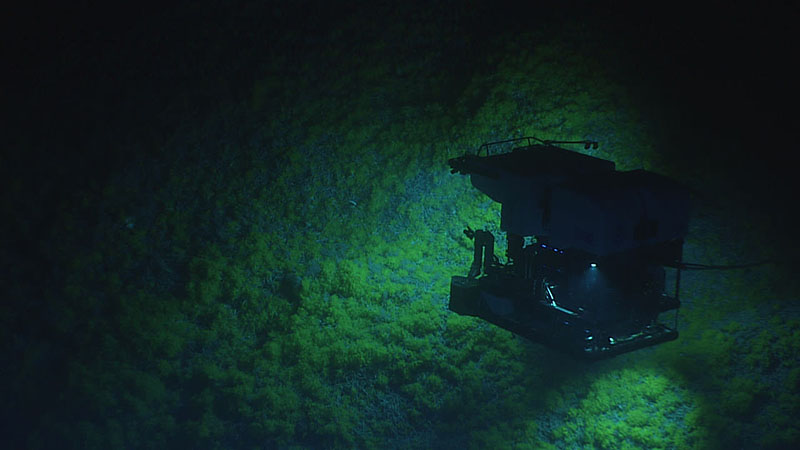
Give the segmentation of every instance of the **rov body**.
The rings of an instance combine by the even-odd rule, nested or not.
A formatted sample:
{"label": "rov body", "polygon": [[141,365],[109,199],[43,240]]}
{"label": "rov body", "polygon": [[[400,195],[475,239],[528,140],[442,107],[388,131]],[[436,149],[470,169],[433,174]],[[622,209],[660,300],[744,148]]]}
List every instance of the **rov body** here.
{"label": "rov body", "polygon": [[[643,170],[617,171],[613,162],[568,150],[555,144],[583,144],[587,149],[598,144],[590,141],[545,141],[532,137],[483,144],[477,152],[449,160],[451,172],[469,175],[473,186],[502,205],[500,229],[507,234],[506,263],[500,263],[494,255],[494,237],[489,231],[466,229],[465,233],[475,241],[474,257],[468,275],[451,277],[449,308],[456,313],[478,317],[524,337],[583,359],[597,360],[676,339],[682,248],[689,221],[689,192],[677,183],[661,175]],[[675,310],[675,324],[671,326],[659,322],[659,314]],[[496,146],[514,146],[508,152],[491,152]],[[667,269],[674,286],[667,290]]]}

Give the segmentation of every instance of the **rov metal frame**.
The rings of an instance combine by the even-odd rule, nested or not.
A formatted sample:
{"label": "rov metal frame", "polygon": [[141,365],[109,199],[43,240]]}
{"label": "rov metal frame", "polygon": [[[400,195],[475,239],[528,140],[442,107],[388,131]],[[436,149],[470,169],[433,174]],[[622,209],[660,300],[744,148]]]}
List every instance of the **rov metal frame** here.
{"label": "rov metal frame", "polygon": [[490,147],[510,143],[526,141],[527,146],[531,146],[533,141],[549,146],[555,144],[580,144],[584,145],[584,149],[588,150],[589,148],[596,149],[598,148],[598,142],[590,140],[579,140],[575,141],[559,140],[544,140],[531,135],[523,137],[485,143],[484,143],[477,148],[476,156],[480,156],[482,149],[486,149],[486,156],[491,156]]}
{"label": "rov metal frame", "polygon": [[[675,269],[673,298],[665,289],[659,296],[652,305],[630,309],[637,315],[625,318],[622,314],[617,321],[611,317],[600,317],[594,312],[579,305],[574,311],[562,308],[553,301],[548,305],[534,293],[527,293],[525,283],[512,283],[519,275],[513,265],[503,264],[487,256],[494,252],[484,250],[494,246],[475,238],[474,258],[468,276],[452,276],[449,310],[460,314],[478,317],[530,340],[563,350],[581,359],[594,360],[610,357],[638,349],[677,339],[680,296],[683,239],[671,239],[657,244],[666,254],[654,247],[635,247],[647,253],[638,256],[656,257],[651,262],[659,267]],[[482,143],[473,154],[450,160],[451,172],[495,178],[500,176],[481,166],[482,156],[493,157],[540,147],[549,147],[545,155],[550,155],[550,150],[561,149],[553,144],[583,144],[584,150],[597,149],[598,142],[590,140],[546,140],[531,136]],[[658,320],[658,314],[675,309],[673,329]],[[478,234],[467,227],[467,236]],[[502,159],[502,163],[508,165],[511,160]],[[636,328],[640,320],[643,326]],[[582,155],[586,159],[592,155]]]}

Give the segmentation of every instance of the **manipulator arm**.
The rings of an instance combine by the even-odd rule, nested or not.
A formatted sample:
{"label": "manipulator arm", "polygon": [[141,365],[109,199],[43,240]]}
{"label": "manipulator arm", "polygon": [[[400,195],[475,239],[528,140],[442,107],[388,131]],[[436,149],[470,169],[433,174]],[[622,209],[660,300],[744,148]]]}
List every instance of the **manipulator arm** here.
{"label": "manipulator arm", "polygon": [[466,175],[476,174],[485,176],[491,178],[496,179],[500,177],[498,172],[487,164],[486,163],[486,158],[479,157],[479,156],[466,154],[462,156],[450,159],[447,161],[451,168],[451,173],[458,173]]}

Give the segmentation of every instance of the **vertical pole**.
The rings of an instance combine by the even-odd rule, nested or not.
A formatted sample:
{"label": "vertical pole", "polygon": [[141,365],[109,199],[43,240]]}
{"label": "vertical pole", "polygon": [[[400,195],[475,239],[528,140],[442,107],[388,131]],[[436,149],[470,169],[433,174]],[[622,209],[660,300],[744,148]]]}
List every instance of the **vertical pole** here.
{"label": "vertical pole", "polygon": [[[680,245],[678,253],[678,260],[676,277],[675,294],[675,298],[680,306],[680,299],[679,295],[680,289],[680,283],[682,260],[682,251],[683,241],[680,241]],[[680,307],[676,308],[675,318],[674,329],[677,330],[678,322],[678,316]]]}

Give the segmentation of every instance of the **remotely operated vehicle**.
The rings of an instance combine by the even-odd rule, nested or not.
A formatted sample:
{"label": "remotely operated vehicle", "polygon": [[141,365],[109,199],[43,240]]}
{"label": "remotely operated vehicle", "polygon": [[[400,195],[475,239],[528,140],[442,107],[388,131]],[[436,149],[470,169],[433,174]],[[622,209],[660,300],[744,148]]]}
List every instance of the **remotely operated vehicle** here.
{"label": "remotely operated vehicle", "polygon": [[[683,243],[688,228],[690,199],[688,190],[666,177],[645,170],[617,171],[613,162],[566,149],[555,145],[583,144],[586,151],[599,145],[594,141],[549,141],[531,137],[482,144],[476,152],[448,160],[452,172],[470,176],[472,185],[501,205],[500,231],[505,232],[507,242],[506,263],[501,263],[494,253],[495,236],[490,231],[467,228],[463,231],[474,243],[474,256],[468,275],[451,277],[449,309],[459,314],[478,317],[530,340],[570,354],[580,359],[598,360],[677,339],[677,312],[679,308],[680,275]],[[674,311],[674,324],[669,326],[659,321],[659,314]]]}

